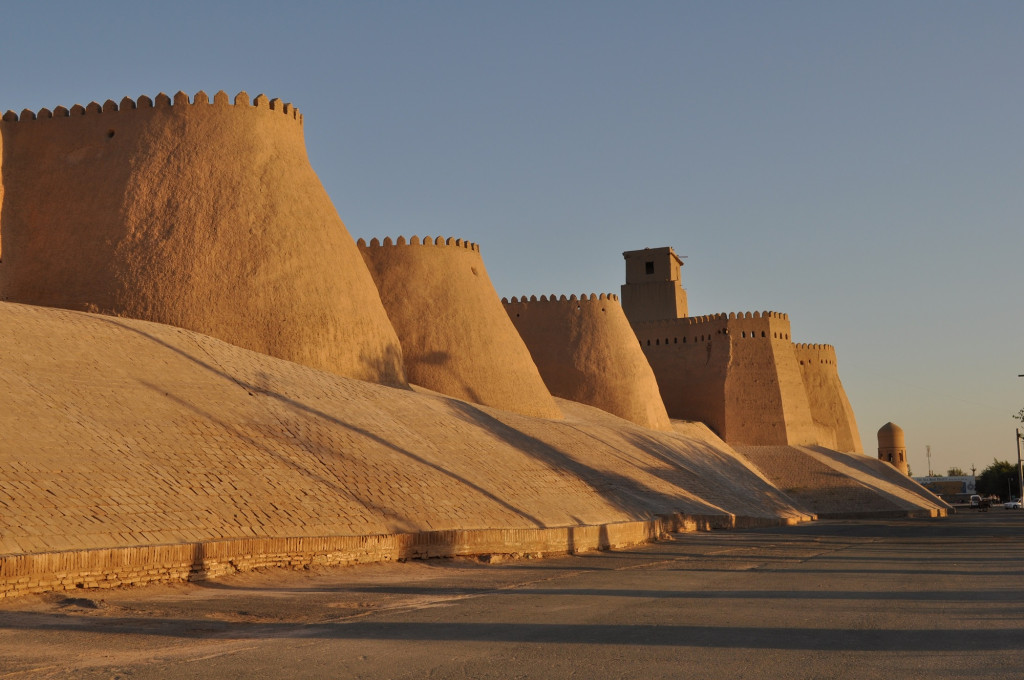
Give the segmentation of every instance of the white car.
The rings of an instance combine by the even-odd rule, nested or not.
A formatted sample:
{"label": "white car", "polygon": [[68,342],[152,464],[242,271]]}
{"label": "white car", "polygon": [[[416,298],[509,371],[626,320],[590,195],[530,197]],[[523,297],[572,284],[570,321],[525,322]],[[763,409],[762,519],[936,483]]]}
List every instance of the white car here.
{"label": "white car", "polygon": [[1005,509],[1021,509],[1022,505],[1021,504],[1021,499],[1012,499],[1002,504]]}

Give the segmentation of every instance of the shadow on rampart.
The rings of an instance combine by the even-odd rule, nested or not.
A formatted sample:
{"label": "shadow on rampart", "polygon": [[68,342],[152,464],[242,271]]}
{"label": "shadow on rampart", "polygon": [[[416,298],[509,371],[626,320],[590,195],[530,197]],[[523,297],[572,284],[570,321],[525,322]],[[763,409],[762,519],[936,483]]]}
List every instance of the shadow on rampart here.
{"label": "shadow on rampart", "polygon": [[[897,470],[886,463],[858,454],[845,454],[820,446],[803,447],[829,460],[838,468],[851,468],[857,470],[875,480],[888,483],[903,490],[929,504],[941,508],[949,508],[950,506],[927,493],[922,493],[917,483],[902,474]],[[882,490],[876,485],[871,485],[879,493],[908,505],[912,502]],[[881,465],[887,467],[877,467]]]}
{"label": "shadow on rampart", "polygon": [[[349,430],[454,480],[478,493],[505,509],[527,520],[538,527],[544,526],[536,517],[453,472],[395,444],[374,433],[259,385],[250,384],[227,372],[206,362],[163,340],[141,330],[111,319],[101,318],[99,320],[140,336],[171,351],[203,369],[235,384],[250,394],[256,393],[274,400],[293,410]],[[289,467],[347,497],[354,497],[354,490],[340,487],[335,480],[328,479],[266,447],[233,425],[224,422],[194,405],[168,394],[167,390],[155,385],[146,383],[148,387],[226,429],[257,449],[279,460]],[[307,453],[314,455],[322,448],[314,442],[288,439],[289,444],[299,446]],[[370,507],[382,511],[366,499],[359,498]],[[393,512],[389,512],[390,516],[398,516]]]}
{"label": "shadow on rampart", "polygon": [[[450,405],[454,413],[463,420],[481,428],[553,470],[569,474],[589,486],[607,502],[619,510],[637,519],[680,511],[695,512],[702,514],[725,514],[722,510],[699,499],[688,495],[671,495],[652,488],[637,480],[606,469],[598,470],[583,463],[567,452],[509,425],[466,402],[452,401]],[[554,426],[573,429],[574,436],[595,440],[604,447],[623,453],[618,447],[570,424],[554,421]]]}
{"label": "shadow on rampart", "polygon": [[[777,516],[781,510],[811,514],[796,501],[739,461],[728,457],[718,450],[703,442],[698,441],[688,442],[688,446],[698,452],[706,459],[717,461],[715,466],[704,465],[699,472],[690,468],[692,462],[676,450],[642,432],[627,431],[622,434],[628,441],[668,466],[687,474],[687,488],[702,496],[727,498],[736,504],[736,508],[748,508],[755,503],[766,516]],[[679,483],[678,476],[663,468],[644,468],[651,474],[671,483]],[[742,477],[742,487],[736,484]]]}
{"label": "shadow on rampart", "polygon": [[[228,432],[239,441],[276,459],[290,469],[313,482],[331,490],[342,497],[354,499],[386,517],[395,515],[387,509],[378,506],[368,499],[360,497],[357,489],[345,488],[335,479],[319,474],[308,466],[299,464],[278,452],[261,444],[257,439],[239,430],[236,426],[219,419],[214,415],[171,393],[166,388],[144,381],[139,382],[155,392],[161,393],[164,397]],[[316,453],[306,449],[306,453]],[[201,550],[201,543],[196,549]]]}
{"label": "shadow on rampart", "polygon": [[[689,493],[669,494],[650,487],[637,480],[606,469],[598,470],[586,465],[559,448],[504,423],[471,404],[448,398],[447,404],[455,416],[477,427],[559,473],[571,475],[588,486],[607,503],[631,518],[644,519],[681,511],[711,515],[725,515],[729,513]],[[260,385],[251,384],[209,362],[142,330],[110,318],[95,317],[100,321],[130,332],[173,352],[205,370],[237,385],[250,394],[257,393],[278,402],[294,412],[344,428],[453,480],[537,527],[546,526],[539,518],[474,482],[375,433]],[[149,383],[149,388],[176,401],[186,408],[230,431],[244,441],[318,483],[344,496],[356,498],[370,508],[394,516],[398,515],[356,494],[358,490],[340,487],[338,482],[310,470],[267,447],[232,424],[224,422],[195,405],[168,395],[166,389]],[[307,438],[302,440],[281,437],[291,446],[298,445],[309,454],[322,456],[336,453]],[[569,424],[564,425],[574,430],[574,436],[591,438],[614,451],[615,445]],[[679,456],[669,457],[663,451],[661,458],[678,468],[680,464]],[[649,452],[652,440],[638,438],[637,445]]]}
{"label": "shadow on rampart", "polygon": [[769,446],[744,446],[734,447],[774,484],[802,505],[809,508],[821,518],[840,518],[901,517],[916,512],[930,512],[936,506],[917,503],[884,490],[879,486],[877,473],[852,475],[839,469],[842,464],[833,458],[819,459],[818,452],[810,447],[785,445]]}

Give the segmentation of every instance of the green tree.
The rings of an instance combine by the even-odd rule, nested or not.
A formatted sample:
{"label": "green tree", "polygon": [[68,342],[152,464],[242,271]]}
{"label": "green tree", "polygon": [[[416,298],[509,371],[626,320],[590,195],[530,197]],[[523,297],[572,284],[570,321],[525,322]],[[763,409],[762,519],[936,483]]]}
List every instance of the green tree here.
{"label": "green tree", "polygon": [[1020,493],[1016,466],[1007,461],[999,461],[995,458],[993,464],[987,467],[977,476],[976,483],[977,494],[986,495],[994,495],[1004,498],[1008,491],[1012,495],[1019,497]]}
{"label": "green tree", "polygon": [[951,477],[958,476],[965,476],[966,473],[959,467],[954,466],[954,467],[949,467],[945,475]]}

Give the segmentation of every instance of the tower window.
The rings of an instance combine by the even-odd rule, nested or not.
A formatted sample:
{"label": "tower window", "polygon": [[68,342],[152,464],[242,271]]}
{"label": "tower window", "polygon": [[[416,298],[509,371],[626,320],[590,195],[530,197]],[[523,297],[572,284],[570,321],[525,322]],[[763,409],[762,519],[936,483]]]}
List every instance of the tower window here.
{"label": "tower window", "polygon": [[650,275],[654,274],[654,261],[646,261],[645,264],[645,274]]}

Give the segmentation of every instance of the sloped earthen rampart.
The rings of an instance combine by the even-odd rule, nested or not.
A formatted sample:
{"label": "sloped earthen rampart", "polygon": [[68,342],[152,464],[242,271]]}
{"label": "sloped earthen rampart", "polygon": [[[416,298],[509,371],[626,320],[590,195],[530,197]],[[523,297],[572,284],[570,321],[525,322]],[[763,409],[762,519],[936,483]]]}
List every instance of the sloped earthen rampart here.
{"label": "sloped earthen rampart", "polygon": [[210,98],[201,91],[192,99],[180,91],[172,98],[166,95],[20,113],[7,112],[0,121],[2,206],[0,212],[0,299],[77,310],[95,311],[164,323],[204,333],[243,347],[357,379],[404,385],[400,346],[360,255],[307,159],[300,111],[282,100],[239,93],[232,102],[223,91]]}
{"label": "sloped earthen rampart", "polygon": [[564,295],[502,299],[506,311],[529,350],[548,388],[553,395],[599,408],[643,426],[666,431],[672,428],[653,373],[622,310],[617,295],[602,294]]}
{"label": "sloped earthen rampart", "polygon": [[650,519],[678,514],[685,524],[710,528],[800,521],[808,516],[701,425],[676,432],[655,432],[582,404],[559,400],[565,419],[531,418],[416,390],[398,390],[325,373],[162,324],[0,302],[0,510],[0,596],[43,589],[105,586],[192,577],[268,565],[333,564],[420,556],[496,552],[568,551],[626,540],[651,528]]}
{"label": "sloped earthen rampart", "polygon": [[485,269],[478,245],[461,239],[399,236],[394,242],[389,236],[381,242],[375,238],[368,244],[361,238],[357,244],[376,284],[389,317],[400,339],[410,382],[459,399],[544,418],[561,418],[561,413],[547,389],[529,352],[504,310]]}
{"label": "sloped earthen rampart", "polygon": [[783,446],[743,446],[736,449],[749,459],[777,487],[822,518],[908,517],[944,517],[952,510],[950,506],[911,479],[885,463],[864,455],[834,451],[822,446],[805,447]]}

